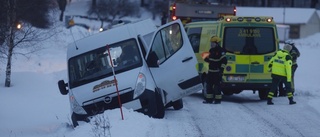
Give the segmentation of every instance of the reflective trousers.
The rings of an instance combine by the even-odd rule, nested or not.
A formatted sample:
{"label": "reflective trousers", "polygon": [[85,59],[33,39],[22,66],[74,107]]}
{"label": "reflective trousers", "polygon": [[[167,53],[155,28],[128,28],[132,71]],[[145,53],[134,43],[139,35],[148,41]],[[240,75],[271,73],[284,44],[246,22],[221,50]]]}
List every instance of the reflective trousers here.
{"label": "reflective trousers", "polygon": [[280,82],[283,82],[285,86],[287,92],[287,96],[288,98],[292,98],[293,96],[291,86],[291,82],[287,82],[287,78],[285,76],[281,76],[272,74],[271,76],[272,78],[272,82],[270,90],[268,94],[268,98],[272,98],[277,90],[277,88]]}
{"label": "reflective trousers", "polygon": [[221,88],[222,74],[219,72],[208,72],[206,79],[207,87],[206,85],[207,92],[206,99],[211,101],[212,99],[213,101],[213,97],[216,99],[222,99]]}
{"label": "reflective trousers", "polygon": [[[294,75],[296,70],[298,66],[297,64],[293,65],[292,66],[292,73],[291,88],[293,94],[295,91],[294,80],[294,76],[296,75]],[[278,92],[279,90],[279,95],[285,95],[286,90],[283,86],[285,85],[283,84],[285,83],[281,82],[279,84]],[[274,93],[277,94],[277,92]]]}

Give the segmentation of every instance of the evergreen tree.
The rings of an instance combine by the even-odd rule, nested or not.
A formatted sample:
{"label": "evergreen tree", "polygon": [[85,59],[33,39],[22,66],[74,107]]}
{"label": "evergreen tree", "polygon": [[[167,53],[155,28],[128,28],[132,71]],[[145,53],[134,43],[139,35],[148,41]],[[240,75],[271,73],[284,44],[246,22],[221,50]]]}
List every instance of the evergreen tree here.
{"label": "evergreen tree", "polygon": [[311,0],[310,8],[315,8],[318,2],[318,0]]}
{"label": "evergreen tree", "polygon": [[50,23],[50,22],[48,14],[49,13],[51,0],[16,0],[17,8],[17,20],[30,23],[33,26],[39,28],[49,28],[51,24]]}

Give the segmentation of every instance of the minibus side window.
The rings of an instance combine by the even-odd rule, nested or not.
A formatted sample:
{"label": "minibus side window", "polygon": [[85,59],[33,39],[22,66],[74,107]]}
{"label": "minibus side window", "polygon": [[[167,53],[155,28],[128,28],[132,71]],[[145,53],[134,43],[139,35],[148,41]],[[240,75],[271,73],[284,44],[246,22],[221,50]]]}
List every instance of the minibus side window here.
{"label": "minibus side window", "polygon": [[175,52],[179,50],[183,44],[181,30],[179,24],[173,24],[173,25],[166,27],[156,34],[154,41],[152,44],[152,48],[151,52],[154,52],[156,55],[158,59],[158,64],[160,64],[172,56]]}

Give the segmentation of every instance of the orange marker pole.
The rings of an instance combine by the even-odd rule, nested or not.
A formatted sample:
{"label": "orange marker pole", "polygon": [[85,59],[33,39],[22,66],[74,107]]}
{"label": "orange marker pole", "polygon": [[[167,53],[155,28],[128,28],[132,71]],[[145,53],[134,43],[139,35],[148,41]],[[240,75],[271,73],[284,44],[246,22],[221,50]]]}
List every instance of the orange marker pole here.
{"label": "orange marker pole", "polygon": [[109,57],[112,69],[113,74],[116,87],[116,88],[118,99],[119,106],[121,114],[122,120],[124,120],[123,112],[122,109],[122,105],[119,92],[118,87],[118,83],[116,79],[116,74],[115,74],[113,62],[111,57],[109,45],[106,45],[107,47]]}

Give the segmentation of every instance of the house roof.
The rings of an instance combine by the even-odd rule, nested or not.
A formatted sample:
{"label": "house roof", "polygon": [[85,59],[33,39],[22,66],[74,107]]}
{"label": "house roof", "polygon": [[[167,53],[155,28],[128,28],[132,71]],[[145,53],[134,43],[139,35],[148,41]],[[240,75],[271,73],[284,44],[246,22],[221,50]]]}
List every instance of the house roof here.
{"label": "house roof", "polygon": [[[237,7],[237,16],[271,16],[273,17],[275,22],[279,24],[307,24],[312,16],[315,12],[317,10],[310,8],[297,8],[285,7],[287,8],[281,7],[282,8],[276,7]],[[320,12],[318,11],[317,11],[319,16],[320,16]]]}

